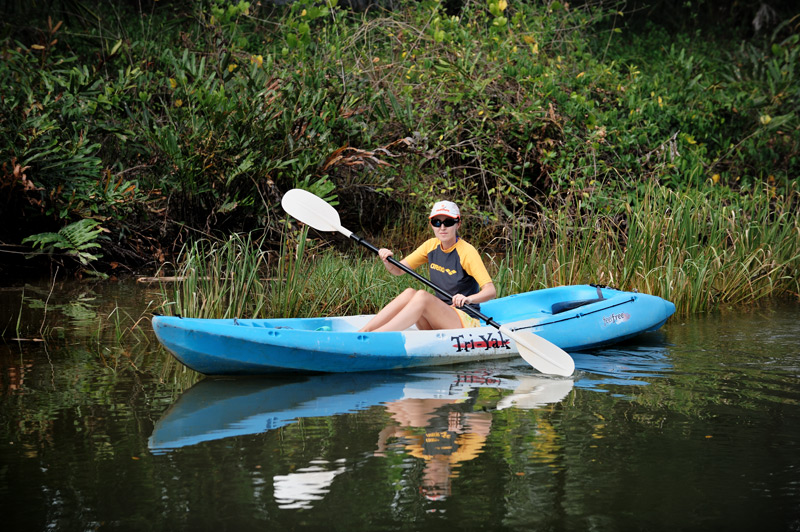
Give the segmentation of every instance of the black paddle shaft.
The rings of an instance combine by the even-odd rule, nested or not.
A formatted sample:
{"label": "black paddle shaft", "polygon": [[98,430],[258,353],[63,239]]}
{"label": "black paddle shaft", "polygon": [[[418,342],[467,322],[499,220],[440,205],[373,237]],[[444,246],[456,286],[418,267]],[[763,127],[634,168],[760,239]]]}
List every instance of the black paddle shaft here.
{"label": "black paddle shaft", "polygon": [[[452,301],[453,295],[433,283],[429,280],[415,272],[410,268],[406,266],[392,257],[388,257],[388,261],[394,265],[442,295]],[[469,305],[465,305],[462,309],[475,317],[500,330],[500,325],[491,318],[486,316]],[[349,237],[377,254],[379,253],[379,249],[363,238],[351,233]]]}

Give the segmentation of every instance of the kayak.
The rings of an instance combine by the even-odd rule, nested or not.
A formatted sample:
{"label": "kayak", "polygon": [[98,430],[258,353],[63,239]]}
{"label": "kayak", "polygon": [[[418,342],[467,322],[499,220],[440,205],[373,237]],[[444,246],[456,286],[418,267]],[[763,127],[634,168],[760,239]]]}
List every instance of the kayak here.
{"label": "kayak", "polygon": [[[203,319],[156,315],[152,321],[154,331],[162,345],[187,367],[206,375],[264,375],[286,373],[328,373],[378,371],[512,358],[519,355],[515,343],[496,328],[483,324],[476,328],[425,331],[413,327],[403,331],[362,333],[358,330],[371,319],[371,315],[305,318],[246,319]],[[572,285],[550,288],[502,297],[482,304],[480,312],[514,331],[528,331],[549,341],[566,351],[583,351],[616,343],[661,327],[676,309],[672,303],[656,296],[593,285]]]}

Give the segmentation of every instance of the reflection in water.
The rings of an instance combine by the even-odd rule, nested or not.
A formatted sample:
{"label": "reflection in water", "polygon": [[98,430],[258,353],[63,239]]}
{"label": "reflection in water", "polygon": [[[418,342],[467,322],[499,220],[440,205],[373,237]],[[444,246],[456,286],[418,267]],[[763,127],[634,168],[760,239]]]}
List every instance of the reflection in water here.
{"label": "reflection in water", "polygon": [[[178,448],[243,435],[264,433],[310,417],[324,417],[360,411],[376,405],[383,405],[392,422],[377,434],[375,457],[399,455],[424,463],[419,490],[429,500],[443,500],[451,494],[451,484],[461,464],[474,459],[481,453],[492,427],[492,410],[516,409],[537,409],[562,401],[574,387],[606,392],[605,386],[647,384],[645,379],[667,375],[671,367],[666,347],[638,345],[574,354],[578,371],[573,379],[553,378],[536,374],[523,362],[516,360],[485,364],[476,369],[470,367],[411,373],[398,372],[263,378],[204,379],[186,391],[157,423],[148,443],[152,454],[162,454]],[[326,460],[320,458],[301,468],[273,478],[275,500],[281,509],[307,509],[323,498],[336,478],[348,469],[344,459]],[[488,410],[475,408],[480,389],[502,390]],[[548,433],[554,430],[543,418],[537,431]]]}
{"label": "reflection in water", "polygon": [[[409,374],[396,372],[391,373],[341,374],[272,379],[206,379],[187,390],[157,423],[148,443],[153,454],[162,454],[178,448],[241,435],[262,433],[293,423],[302,418],[329,416],[362,410],[382,403],[393,421],[377,435],[375,456],[397,453],[425,461],[420,491],[430,500],[439,500],[449,496],[451,480],[457,476],[457,466],[478,456],[491,429],[493,415],[488,411],[473,411],[481,388],[510,391],[501,397],[496,407],[536,408],[563,400],[573,387],[573,380],[514,374],[519,370],[507,363],[477,370],[443,371]],[[275,499],[281,509],[307,509],[326,494],[335,478],[347,470],[344,458],[332,461],[317,459],[307,466],[273,478]]]}
{"label": "reflection in water", "polygon": [[425,462],[421,491],[429,500],[440,500],[449,496],[451,480],[458,475],[456,468],[459,463],[474,459],[481,450],[490,431],[492,418],[489,412],[473,412],[474,395],[467,399],[424,399],[412,398],[395,401],[386,405],[387,410],[398,425],[390,425],[379,433],[376,456],[385,456],[386,451],[394,447],[396,452],[404,452]]}
{"label": "reflection in water", "polygon": [[[378,436],[376,456],[386,456],[389,451],[424,461],[420,489],[421,494],[431,501],[443,500],[450,496],[452,480],[458,477],[458,469],[462,463],[475,459],[482,451],[492,426],[492,415],[490,411],[475,409],[480,388],[496,388],[513,389],[512,393],[503,396],[493,407],[497,410],[514,405],[518,408],[534,409],[563,400],[573,388],[573,380],[524,375],[506,375],[518,371],[511,363],[488,371],[467,372],[455,375],[456,379],[448,387],[443,386],[434,399],[415,386],[406,386],[403,398],[386,404],[386,409],[395,424],[385,427]],[[528,368],[522,367],[523,371],[530,372]]]}
{"label": "reflection in water", "polygon": [[344,459],[340,459],[332,464],[325,460],[320,459],[312,462],[308,467],[302,468],[286,475],[275,475],[274,480],[274,497],[280,509],[308,509],[312,507],[313,501],[321,500],[328,491],[335,477],[346,470]]}
{"label": "reflection in water", "polygon": [[381,403],[388,404],[401,399],[444,399],[449,401],[468,396],[471,390],[486,388],[513,391],[504,400],[503,407],[517,402],[534,406],[562,400],[573,386],[573,380],[525,376],[498,376],[517,369],[510,365],[500,365],[473,371],[435,371],[414,374],[397,372],[385,373],[338,374],[301,377],[204,379],[185,392],[157,423],[149,441],[149,449],[156,454],[198,443],[249,434],[258,434],[284,426],[301,418],[329,416],[359,411]]}
{"label": "reflection in water", "polygon": [[322,417],[358,411],[400,396],[406,380],[416,377],[399,374],[332,374],[304,377],[221,379],[204,379],[186,391],[158,422],[149,440],[150,452],[159,453],[207,441],[249,434],[258,434],[281,427],[305,417]]}
{"label": "reflection in water", "polygon": [[34,366],[32,359],[18,355],[16,357],[6,356],[6,350],[0,350],[0,396],[5,395],[11,395],[22,392],[26,387],[26,375]]}
{"label": "reflection in water", "polygon": [[673,366],[669,348],[664,346],[663,335],[660,331],[637,337],[636,343],[622,344],[586,353],[572,353],[577,369],[581,376],[576,386],[600,392],[607,392],[606,386],[627,386],[648,385],[653,378],[665,377],[671,373]]}
{"label": "reflection in water", "polygon": [[[445,529],[504,530],[799,530],[800,502],[800,350],[800,307],[794,302],[672,320],[661,330],[613,348],[575,354],[578,372],[567,382],[537,377],[522,360],[401,374],[221,381],[204,381],[189,390],[182,371],[165,370],[172,360],[158,346],[98,333],[115,327],[117,305],[136,319],[150,298],[137,291],[125,300],[118,291],[98,295],[97,322],[73,336],[72,317],[51,307],[44,322],[41,309],[19,308],[22,291],[0,292],[0,327],[7,334],[0,346],[0,502],[5,528],[17,530],[152,529],[323,530],[440,532]],[[428,502],[423,495],[425,467],[449,466],[458,476],[443,485],[450,494],[444,501]],[[419,408],[440,418],[417,428],[388,410],[389,403],[440,401],[439,406]],[[449,433],[465,459],[453,464],[428,464],[448,439],[434,440],[435,432]],[[79,298],[88,288],[83,283],[67,294],[57,286],[47,306]],[[395,431],[384,443],[384,457],[376,456],[382,431]],[[40,294],[25,289],[26,297],[47,300],[49,282]],[[11,342],[12,337],[44,337],[48,342]],[[481,423],[489,423],[490,434],[481,442]]]}
{"label": "reflection in water", "polygon": [[518,376],[519,385],[512,394],[504,397],[497,403],[497,410],[513,407],[526,410],[536,409],[546,405],[560,402],[571,390],[575,381],[571,379],[554,379],[538,376]]}

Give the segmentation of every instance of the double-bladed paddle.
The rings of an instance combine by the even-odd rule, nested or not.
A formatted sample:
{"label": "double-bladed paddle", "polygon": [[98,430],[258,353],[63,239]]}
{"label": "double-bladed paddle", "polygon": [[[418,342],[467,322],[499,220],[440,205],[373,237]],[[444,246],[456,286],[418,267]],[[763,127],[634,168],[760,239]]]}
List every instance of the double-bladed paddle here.
{"label": "double-bladed paddle", "polygon": [[[462,309],[492,326],[515,342],[522,358],[541,373],[565,376],[571,375],[574,370],[574,362],[570,355],[551,342],[528,331],[514,331],[486,316],[471,307],[466,306]],[[377,254],[379,250],[369,242],[341,226],[339,215],[335,208],[321,198],[305,190],[293,188],[282,197],[282,206],[288,214],[319,231],[330,232],[336,231],[366,247]],[[390,256],[389,262],[450,300],[452,295]]]}

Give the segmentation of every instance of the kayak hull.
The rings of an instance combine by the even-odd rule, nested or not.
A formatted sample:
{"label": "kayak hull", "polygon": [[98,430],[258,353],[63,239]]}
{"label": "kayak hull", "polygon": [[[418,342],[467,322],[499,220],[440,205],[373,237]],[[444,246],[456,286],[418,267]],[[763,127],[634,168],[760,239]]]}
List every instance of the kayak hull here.
{"label": "kayak hull", "polygon": [[[373,316],[364,315],[323,318],[235,319],[199,319],[163,316],[153,317],[153,327],[160,342],[184,365],[205,375],[261,375],[281,373],[324,373],[378,371],[511,358],[519,355],[515,343],[493,327],[485,325],[470,329],[421,331],[414,328],[397,332],[363,333],[357,331]],[[482,304],[480,311],[512,330],[529,330],[567,351],[581,351],[615,343],[661,327],[675,309],[672,303],[655,296],[587,285],[574,285],[541,290],[504,297]]]}

